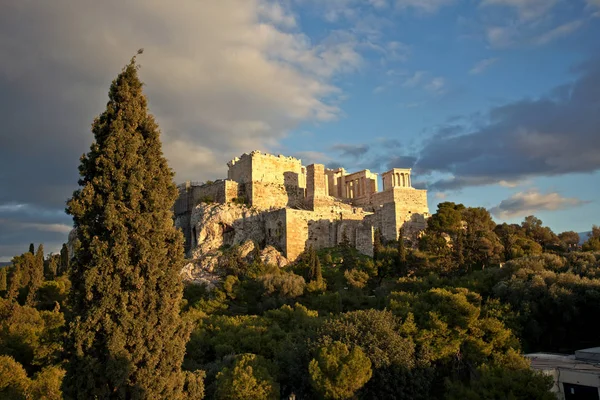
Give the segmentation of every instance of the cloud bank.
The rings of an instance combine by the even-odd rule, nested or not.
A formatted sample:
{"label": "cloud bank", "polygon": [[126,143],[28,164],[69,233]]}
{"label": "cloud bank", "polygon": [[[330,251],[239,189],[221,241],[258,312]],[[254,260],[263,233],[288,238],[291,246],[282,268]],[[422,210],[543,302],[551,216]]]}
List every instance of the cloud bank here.
{"label": "cloud bank", "polygon": [[553,176],[571,173],[592,172],[600,169],[600,90],[600,59],[589,61],[573,69],[577,76],[574,82],[557,87],[542,97],[535,99],[525,99],[493,108],[486,113],[482,123],[479,115],[461,124],[449,125],[438,129],[432,137],[427,140],[419,153],[415,168],[421,173],[436,172],[453,175],[448,179],[441,179],[431,184],[430,189],[451,190],[471,186],[520,181],[535,176]]}
{"label": "cloud bank", "polygon": [[574,198],[568,198],[561,196],[558,192],[546,193],[541,193],[536,189],[525,192],[519,192],[506,199],[502,200],[498,205],[488,210],[495,216],[504,219],[515,217],[531,215],[541,211],[552,211],[564,209],[577,206],[584,203],[582,200]]}

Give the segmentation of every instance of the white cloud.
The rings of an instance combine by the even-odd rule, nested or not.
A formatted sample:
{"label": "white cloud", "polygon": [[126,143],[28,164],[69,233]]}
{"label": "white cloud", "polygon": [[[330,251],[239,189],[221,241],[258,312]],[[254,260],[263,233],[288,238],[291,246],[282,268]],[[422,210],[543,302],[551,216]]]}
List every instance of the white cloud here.
{"label": "white cloud", "polygon": [[560,0],[484,0],[480,3],[482,7],[489,6],[503,6],[515,9],[520,19],[524,21],[535,19],[547,14],[558,2]]}
{"label": "white cloud", "polygon": [[487,58],[481,60],[477,62],[469,72],[471,74],[480,74],[497,62],[500,59],[496,58]]}
{"label": "white cloud", "polygon": [[502,180],[497,183],[501,186],[509,188],[514,188],[518,186],[523,182],[519,181],[512,181]]}
{"label": "white cloud", "polygon": [[434,13],[443,7],[453,4],[456,0],[396,0],[396,7],[401,10],[408,9],[413,9],[420,12],[429,13]]}
{"label": "white cloud", "polygon": [[425,89],[430,92],[436,94],[441,94],[444,92],[446,85],[446,80],[442,77],[435,77],[425,85]]}
{"label": "white cloud", "polygon": [[549,31],[542,34],[533,39],[533,43],[540,45],[546,44],[552,41],[562,37],[567,36],[577,30],[581,28],[584,24],[584,20],[574,20],[554,28]]}
{"label": "white cloud", "polygon": [[383,9],[388,7],[388,1],[386,0],[368,0],[369,4],[371,4],[374,8],[379,9]]}
{"label": "white cloud", "polygon": [[87,131],[93,116],[103,110],[109,83],[140,46],[146,50],[138,60],[142,66],[140,74],[145,83],[150,107],[162,129],[165,152],[175,168],[178,180],[214,178],[214,165],[224,165],[228,159],[250,148],[267,148],[299,124],[308,121],[331,121],[341,113],[337,101],[342,92],[331,82],[337,75],[357,70],[363,61],[356,39],[351,33],[337,31],[316,44],[301,32],[288,30],[297,26],[295,16],[278,3],[264,0],[182,0],[175,5],[156,0],[108,1],[82,1],[57,0],[52,2],[10,2],[2,7],[4,15],[20,15],[22,30],[0,30],[0,78],[9,78],[30,88],[41,87],[57,102],[68,103],[84,104],[90,115],[85,125],[73,127],[74,132]]}
{"label": "white cloud", "polygon": [[0,204],[0,212],[8,212],[8,213],[21,211],[27,208],[27,204],[22,204],[10,203],[8,204]]}
{"label": "white cloud", "polygon": [[296,20],[293,14],[287,10],[284,9],[280,3],[268,2],[264,2],[258,5],[258,14],[263,17],[267,20],[277,25],[287,28],[292,28],[296,26]]}
{"label": "white cloud", "polygon": [[[596,8],[600,9],[600,0],[587,0],[587,3],[588,7],[593,9]],[[592,14],[592,17],[599,18],[600,18],[600,11],[597,11]]]}
{"label": "white cloud", "polygon": [[410,55],[411,50],[410,46],[404,43],[397,41],[391,41],[386,44],[386,56],[392,60],[401,61],[406,61]]}
{"label": "white cloud", "polygon": [[489,43],[492,47],[496,48],[500,48],[507,47],[512,45],[516,42],[519,35],[519,29],[515,24],[507,26],[488,26],[486,29],[486,36]]}
{"label": "white cloud", "polygon": [[65,224],[61,223],[29,222],[6,219],[0,218],[0,223],[6,227],[8,227],[12,230],[27,229],[31,230],[31,229],[39,231],[67,234],[73,229],[72,225]]}
{"label": "white cloud", "polygon": [[24,228],[32,228],[41,231],[53,232],[57,233],[68,234],[74,227],[66,224],[61,224],[55,223],[51,224],[33,223],[23,223],[22,226]]}
{"label": "white cloud", "polygon": [[426,75],[426,71],[417,71],[415,72],[414,72],[412,76],[411,76],[405,80],[402,86],[405,87],[412,88],[418,86]]}
{"label": "white cloud", "polygon": [[[561,20],[555,7],[561,0],[483,0],[480,4],[481,8],[491,11],[484,15],[486,22],[485,27],[485,36],[491,47],[502,48],[526,45],[544,45],[562,37],[568,36],[582,27],[585,23],[586,19],[579,19],[566,22],[556,23]],[[500,6],[513,10],[516,14],[516,18],[505,19],[501,12],[499,20],[496,10]],[[592,3],[598,0],[588,0],[588,5],[592,8]]]}
{"label": "white cloud", "polygon": [[503,200],[496,206],[490,209],[490,212],[497,217],[504,219],[533,214],[540,211],[554,211],[574,207],[585,203],[581,199],[569,198],[562,197],[558,192],[545,193],[540,193],[537,189],[533,189],[525,192],[519,192],[508,198]]}

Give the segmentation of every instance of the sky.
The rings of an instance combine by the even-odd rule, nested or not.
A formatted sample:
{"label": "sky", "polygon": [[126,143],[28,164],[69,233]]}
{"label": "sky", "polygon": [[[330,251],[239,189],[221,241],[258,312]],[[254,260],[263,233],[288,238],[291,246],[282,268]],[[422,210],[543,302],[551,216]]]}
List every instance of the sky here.
{"label": "sky", "polygon": [[105,110],[110,83],[140,47],[145,53],[137,58],[150,109],[161,128],[163,147],[178,182],[225,178],[227,160],[256,149],[301,158],[305,165],[315,162],[352,171],[366,169],[380,173],[394,167],[413,168],[413,186],[427,189],[431,212],[444,200],[489,209],[497,222],[518,222],[533,213],[556,232],[590,230],[592,224],[599,224],[600,166],[600,0],[181,0],[174,2],[151,0],[106,1],[78,0],[2,0],[0,18],[0,262],[26,251],[30,242],[44,244],[46,251],[58,252],[73,224],[64,212],[65,202],[77,188],[79,157],[88,150],[93,139],[90,128],[95,117]]}

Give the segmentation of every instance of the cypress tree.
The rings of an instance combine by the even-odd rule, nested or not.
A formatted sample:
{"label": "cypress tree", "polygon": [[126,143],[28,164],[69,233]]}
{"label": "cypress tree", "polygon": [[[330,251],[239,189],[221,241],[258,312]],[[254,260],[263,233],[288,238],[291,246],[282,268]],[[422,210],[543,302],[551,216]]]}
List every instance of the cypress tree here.
{"label": "cypress tree", "polygon": [[380,230],[377,228],[374,233],[373,248],[373,257],[374,261],[376,261],[380,259],[381,253],[383,249],[382,239],[382,235]]}
{"label": "cypress tree", "polygon": [[40,244],[36,253],[35,254],[33,261],[30,265],[30,278],[28,286],[28,292],[26,302],[27,305],[32,306],[35,304],[35,297],[37,293],[38,288],[42,285],[44,278],[44,251],[43,244]]}
{"label": "cypress tree", "polygon": [[315,281],[321,283],[323,278],[322,277],[322,273],[320,261],[316,251],[311,245],[309,248],[309,259],[308,266],[309,264],[308,275],[308,281]]}
{"label": "cypress tree", "polygon": [[398,272],[402,275],[406,273],[406,250],[404,240],[404,231],[402,227],[399,229],[399,233],[397,249],[397,259],[396,263]]}
{"label": "cypress tree", "polygon": [[315,257],[314,271],[314,275],[315,275],[314,279],[319,285],[323,283],[322,269],[320,261],[318,256]]}
{"label": "cypress tree", "polygon": [[80,244],[71,263],[70,276],[73,285],[70,298],[73,314],[69,322],[69,332],[66,347],[70,354],[64,383],[65,397],[83,399],[184,399],[185,376],[181,369],[190,327],[181,320],[180,309],[183,288],[179,273],[184,261],[183,236],[174,226],[171,211],[178,194],[173,175],[162,152],[159,129],[152,115],[148,113],[147,104],[138,75],[138,67],[134,56],[111,85],[106,109],[91,125],[95,140],[88,153],[81,158],[79,188],[68,202],[67,212],[72,215]]}
{"label": "cypress tree", "polygon": [[48,280],[52,280],[56,278],[58,270],[59,258],[61,257],[58,255],[51,254],[45,266],[46,268],[45,275]]}
{"label": "cypress tree", "polygon": [[310,245],[308,251],[308,272],[307,277],[309,281],[315,279],[316,277],[316,270],[315,270],[317,257],[316,252],[312,246],[313,245]]}
{"label": "cypress tree", "polygon": [[29,251],[31,254],[35,254],[35,250],[34,243],[30,243],[29,247]]}
{"label": "cypress tree", "polygon": [[69,251],[67,245],[63,243],[60,253],[60,266],[58,274],[61,275],[67,272],[69,267],[70,259]]}

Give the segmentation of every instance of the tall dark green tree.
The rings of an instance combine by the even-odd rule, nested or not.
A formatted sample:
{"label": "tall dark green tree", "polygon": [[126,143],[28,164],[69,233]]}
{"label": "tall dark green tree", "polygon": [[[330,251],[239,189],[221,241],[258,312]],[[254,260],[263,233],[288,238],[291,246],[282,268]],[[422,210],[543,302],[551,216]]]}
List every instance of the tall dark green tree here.
{"label": "tall dark green tree", "polygon": [[30,243],[29,247],[29,251],[31,254],[35,254],[35,250],[34,243]]}
{"label": "tall dark green tree", "polygon": [[401,275],[405,275],[407,267],[406,258],[406,249],[404,239],[404,229],[402,226],[399,230],[398,242],[397,245],[396,268],[397,272]]}
{"label": "tall dark green tree", "polygon": [[45,270],[44,273],[47,279],[50,280],[54,280],[57,275],[59,263],[60,255],[56,254],[51,254],[46,261],[44,266]]}
{"label": "tall dark green tree", "polygon": [[34,257],[33,262],[30,266],[29,277],[28,292],[26,302],[27,305],[33,306],[35,303],[35,299],[38,289],[42,284],[44,280],[44,251],[43,244],[40,244]]}
{"label": "tall dark green tree", "polygon": [[374,232],[373,249],[373,259],[374,261],[378,261],[380,259],[381,253],[383,250],[382,235],[381,230],[377,228]]}
{"label": "tall dark green tree", "polygon": [[184,260],[183,237],[174,227],[171,210],[178,193],[173,180],[173,173],[162,153],[159,128],[147,109],[147,104],[138,75],[138,68],[134,57],[111,84],[106,110],[93,122],[92,129],[95,139],[88,153],[81,158],[79,188],[68,202],[67,212],[72,215],[80,244],[72,262],[70,277],[73,285],[70,299],[73,315],[70,320],[66,347],[70,354],[64,385],[66,397],[84,399],[98,398],[139,399],[180,399],[184,397],[185,374],[180,370],[190,329],[180,317],[182,285],[179,275]]}
{"label": "tall dark green tree", "polygon": [[308,279],[312,281],[313,280],[318,282],[322,282],[322,271],[320,261],[316,251],[311,245],[309,251],[309,262]]}
{"label": "tall dark green tree", "polygon": [[59,274],[63,274],[67,272],[69,267],[70,259],[69,251],[67,245],[63,243],[60,253],[60,263]]}

